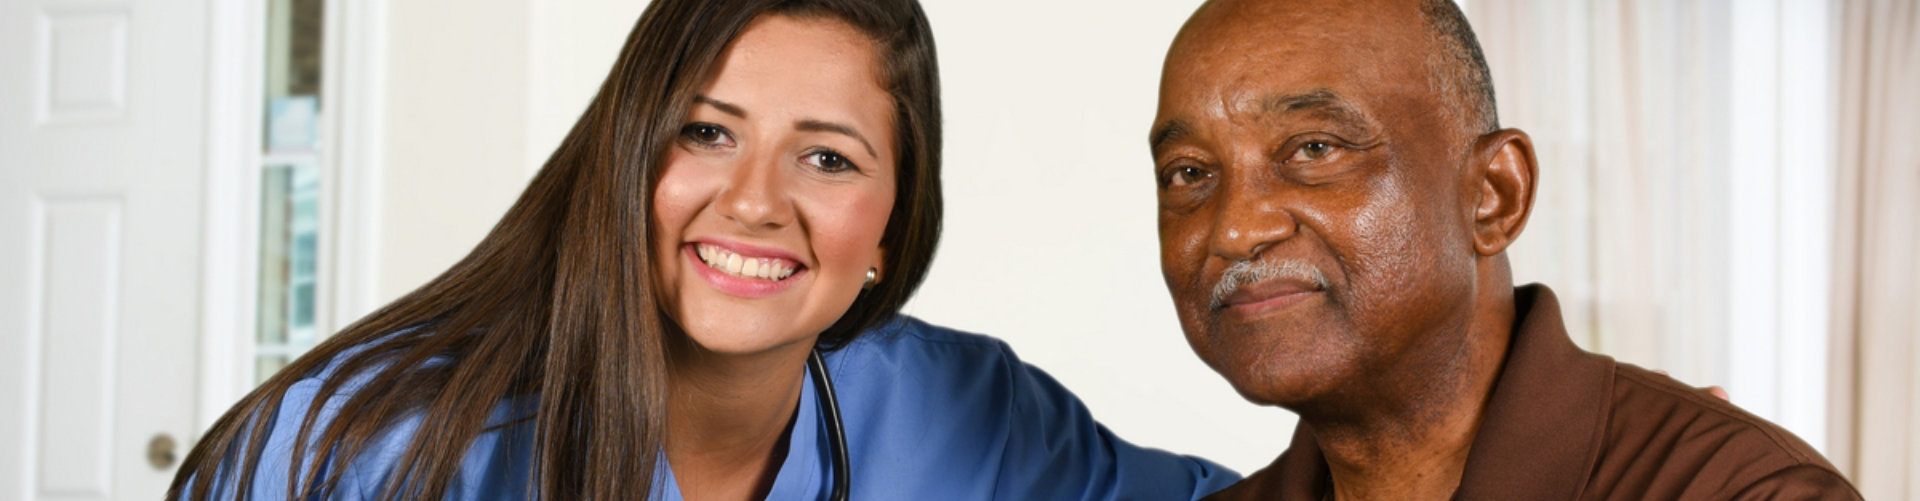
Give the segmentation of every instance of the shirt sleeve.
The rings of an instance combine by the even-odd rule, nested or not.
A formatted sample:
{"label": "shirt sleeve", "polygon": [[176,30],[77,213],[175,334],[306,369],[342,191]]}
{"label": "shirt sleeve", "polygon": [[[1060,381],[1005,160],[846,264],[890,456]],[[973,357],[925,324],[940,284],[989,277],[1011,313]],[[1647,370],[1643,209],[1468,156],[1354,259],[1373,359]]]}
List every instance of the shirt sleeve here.
{"label": "shirt sleeve", "polygon": [[1005,345],[1000,345],[1007,362],[1008,397],[1012,399],[999,477],[1002,483],[997,487],[995,499],[1121,500],[1154,500],[1197,499],[1226,487],[1241,479],[1239,475],[1211,461],[1130,444],[1094,420],[1083,403],[1051,376],[1037,368],[1019,361]]}
{"label": "shirt sleeve", "polygon": [[1765,477],[1744,489],[1731,498],[1741,500],[1818,500],[1849,501],[1863,499],[1850,483],[1831,471],[1814,465],[1803,464],[1781,470]]}
{"label": "shirt sleeve", "polygon": [[[317,436],[306,436],[308,456],[301,459],[300,470],[294,470],[294,444],[300,437],[301,423],[313,405],[322,381],[310,378],[294,383],[284,394],[277,410],[263,421],[256,420],[248,426],[267,426],[267,440],[258,463],[252,468],[252,483],[246,490],[248,499],[284,499],[288,497],[289,472],[301,473],[313,463]],[[353,461],[334,488],[308,499],[368,499],[377,495],[398,451],[395,440],[400,433],[384,433],[369,445],[369,449]],[[242,499],[234,467],[244,467],[246,446],[241,443],[223,457],[209,499]],[[351,389],[345,388],[324,402],[316,418],[315,429],[322,429],[336,418]],[[333,472],[324,464],[318,478],[324,478]],[[192,484],[201,480],[195,477],[181,498],[192,492]]]}

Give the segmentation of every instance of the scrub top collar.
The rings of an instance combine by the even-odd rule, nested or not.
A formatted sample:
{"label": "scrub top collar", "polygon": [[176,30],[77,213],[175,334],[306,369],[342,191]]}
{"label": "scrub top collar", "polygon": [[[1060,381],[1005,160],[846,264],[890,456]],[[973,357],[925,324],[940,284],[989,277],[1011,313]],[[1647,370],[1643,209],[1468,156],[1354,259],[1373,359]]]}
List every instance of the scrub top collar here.
{"label": "scrub top collar", "polygon": [[[826,499],[828,492],[825,480],[826,465],[831,464],[830,449],[821,445],[826,425],[820,418],[814,380],[803,368],[803,384],[798,407],[789,439],[785,458],[765,499],[793,500]],[[654,499],[661,501],[685,501],[678,488],[672,468],[663,452],[658,457],[659,473],[656,477]]]}

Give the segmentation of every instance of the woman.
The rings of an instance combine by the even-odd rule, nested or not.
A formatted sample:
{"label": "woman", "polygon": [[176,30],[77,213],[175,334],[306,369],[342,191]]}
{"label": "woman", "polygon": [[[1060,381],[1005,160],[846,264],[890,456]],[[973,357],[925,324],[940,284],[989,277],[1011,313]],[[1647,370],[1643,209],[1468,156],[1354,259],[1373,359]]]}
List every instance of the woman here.
{"label": "woman", "polygon": [[243,399],[208,432],[177,475],[170,498],[258,497],[509,498],[813,499],[850,494],[866,499],[1193,498],[1236,480],[1212,464],[1138,448],[1112,437],[1058,383],[1018,361],[1000,342],[895,316],[927,273],[940,223],[938,78],[930,29],[912,0],[657,0],[647,9],[595,100],[518,202],[473,253],[437,279],[332,337]]}

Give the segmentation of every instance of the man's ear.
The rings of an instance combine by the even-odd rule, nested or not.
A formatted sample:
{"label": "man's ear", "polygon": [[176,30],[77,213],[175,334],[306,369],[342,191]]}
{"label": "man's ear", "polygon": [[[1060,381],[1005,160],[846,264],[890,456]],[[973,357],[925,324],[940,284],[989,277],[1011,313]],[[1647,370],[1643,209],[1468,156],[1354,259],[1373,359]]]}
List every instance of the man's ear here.
{"label": "man's ear", "polygon": [[1480,137],[1475,143],[1471,159],[1479,168],[1470,170],[1476,173],[1477,194],[1473,213],[1474,243],[1476,251],[1483,256],[1499,255],[1520,235],[1530,215],[1536,190],[1537,164],[1529,135],[1517,129],[1503,129]]}

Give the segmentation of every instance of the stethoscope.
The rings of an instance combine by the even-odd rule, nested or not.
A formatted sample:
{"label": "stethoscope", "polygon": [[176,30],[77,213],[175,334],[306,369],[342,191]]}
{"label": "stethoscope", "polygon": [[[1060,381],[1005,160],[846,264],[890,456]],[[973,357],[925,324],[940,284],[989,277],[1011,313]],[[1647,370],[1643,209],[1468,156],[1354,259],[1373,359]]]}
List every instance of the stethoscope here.
{"label": "stethoscope", "polygon": [[810,373],[817,383],[817,398],[821,412],[829,424],[827,431],[827,439],[831,445],[831,459],[833,470],[833,485],[829,499],[833,501],[846,501],[848,497],[849,471],[849,455],[842,421],[833,384],[820,352],[817,348],[812,350],[808,362]]}

